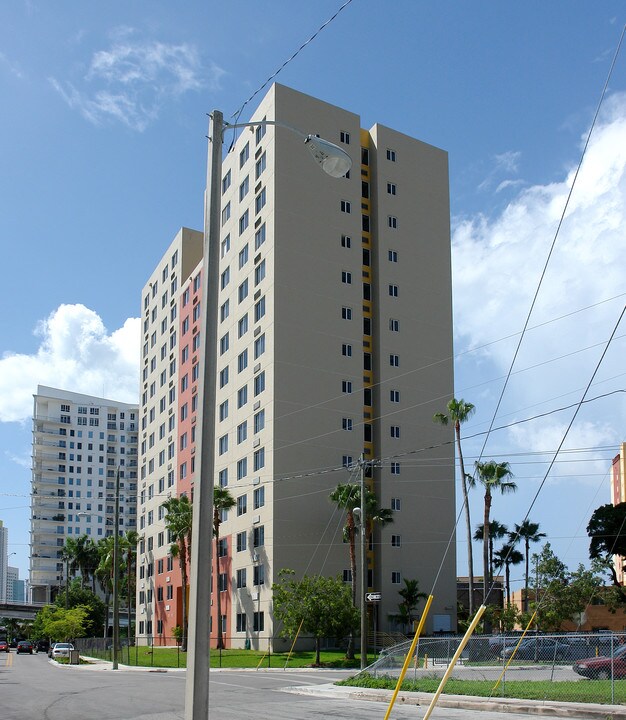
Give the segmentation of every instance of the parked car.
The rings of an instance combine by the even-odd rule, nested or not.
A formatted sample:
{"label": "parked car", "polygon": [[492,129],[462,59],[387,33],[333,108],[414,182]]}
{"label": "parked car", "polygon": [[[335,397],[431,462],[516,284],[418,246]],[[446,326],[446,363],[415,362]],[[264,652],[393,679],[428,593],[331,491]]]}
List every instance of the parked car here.
{"label": "parked car", "polygon": [[488,645],[488,652],[490,656],[495,657],[501,656],[502,652],[505,647],[514,646],[518,641],[520,633],[511,633],[506,635],[493,635],[486,638]]}
{"label": "parked car", "polygon": [[51,657],[54,659],[61,657],[69,658],[71,650],[74,650],[74,646],[70,643],[64,642],[55,643],[51,651]]}
{"label": "parked car", "polygon": [[9,644],[7,640],[3,639],[4,640],[0,640],[0,652],[10,652]]}
{"label": "parked car", "polygon": [[22,640],[17,643],[17,648],[16,650],[17,654],[27,653],[32,655],[33,653],[34,647],[32,642],[28,640]]}
{"label": "parked car", "polygon": [[626,678],[626,645],[619,645],[615,650],[612,657],[608,655],[587,658],[579,660],[573,665],[573,670],[580,675],[592,679]]}
{"label": "parked car", "polygon": [[504,660],[508,660],[515,652],[514,659],[525,660],[561,661],[569,656],[570,650],[570,644],[565,641],[559,640],[553,638],[540,636],[522,640],[516,651],[516,645],[509,645],[503,649],[501,656]]}

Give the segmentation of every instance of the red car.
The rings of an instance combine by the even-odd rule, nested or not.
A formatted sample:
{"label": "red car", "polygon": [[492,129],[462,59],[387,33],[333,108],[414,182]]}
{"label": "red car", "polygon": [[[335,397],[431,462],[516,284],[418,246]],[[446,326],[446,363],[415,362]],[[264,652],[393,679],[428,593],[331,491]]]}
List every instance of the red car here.
{"label": "red car", "polygon": [[9,643],[5,640],[0,640],[0,652],[10,652]]}
{"label": "red car", "polygon": [[578,674],[588,678],[595,679],[626,678],[626,645],[619,645],[613,653],[613,657],[607,656],[599,656],[578,660],[573,666],[573,670]]}

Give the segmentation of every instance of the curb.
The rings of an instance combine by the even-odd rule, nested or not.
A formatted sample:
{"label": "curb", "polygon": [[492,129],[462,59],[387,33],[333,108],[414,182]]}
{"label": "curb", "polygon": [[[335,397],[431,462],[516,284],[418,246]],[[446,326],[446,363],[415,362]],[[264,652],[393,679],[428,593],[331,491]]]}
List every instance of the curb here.
{"label": "curb", "polygon": [[[513,699],[502,698],[498,699],[442,694],[439,698],[437,706],[442,708],[473,710],[487,712],[515,713],[549,717],[580,718],[587,720],[626,720],[626,707],[619,705],[610,705]],[[389,703],[393,694],[391,690],[363,689],[328,684],[309,687],[299,687],[283,688],[284,691],[296,694],[319,695],[330,697],[374,702]],[[400,691],[396,699],[396,704],[428,707],[434,695],[430,693]]]}

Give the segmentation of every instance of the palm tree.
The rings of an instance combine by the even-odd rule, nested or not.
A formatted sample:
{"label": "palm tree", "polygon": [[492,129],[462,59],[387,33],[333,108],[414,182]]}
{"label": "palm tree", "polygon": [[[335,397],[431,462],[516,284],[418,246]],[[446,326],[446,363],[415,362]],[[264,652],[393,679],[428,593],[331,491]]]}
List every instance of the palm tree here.
{"label": "palm tree", "polygon": [[166,511],[165,525],[170,537],[173,542],[170,548],[170,552],[173,557],[178,557],[181,571],[183,631],[181,643],[181,650],[186,653],[187,647],[188,626],[187,607],[187,565],[191,550],[192,510],[192,505],[187,496],[183,495],[179,497],[171,497],[162,504]]}
{"label": "palm tree", "polygon": [[470,487],[474,487],[478,482],[484,489],[484,511],[483,534],[483,604],[487,603],[489,587],[489,524],[493,490],[499,490],[503,494],[516,491],[517,487],[513,481],[507,479],[513,476],[508,462],[498,463],[492,460],[487,462],[475,462],[475,473],[470,480]]}
{"label": "palm tree", "polygon": [[97,570],[100,560],[100,555],[97,543],[92,540],[85,549],[86,551],[85,568],[87,576],[91,576],[91,581],[92,591],[95,595],[96,591]]}
{"label": "palm tree", "polygon": [[445,426],[452,422],[454,426],[455,434],[461,474],[461,484],[463,495],[464,509],[466,524],[467,550],[468,558],[469,618],[474,616],[474,582],[472,536],[469,500],[468,481],[465,471],[464,462],[461,445],[461,425],[475,413],[475,406],[463,400],[452,398],[447,405],[447,413],[435,413],[433,421]]}
{"label": "palm tree", "polygon": [[[494,570],[494,555],[493,546],[494,540],[499,540],[505,537],[509,534],[508,528],[497,520],[491,520],[489,524],[489,580],[493,582]],[[482,541],[484,535],[483,524],[479,524],[476,528],[473,539],[477,541]]]}
{"label": "palm tree", "polygon": [[[349,545],[349,552],[351,572],[351,590],[353,605],[357,608],[357,583],[356,560],[356,532],[359,526],[354,514],[354,508],[360,508],[361,498],[360,484],[350,483],[340,484],[330,493],[330,499],[341,509],[346,511],[346,524],[344,528],[344,539]],[[393,514],[390,509],[378,507],[378,501],[375,493],[366,488],[365,495],[366,527],[366,541],[371,533],[374,524],[384,525],[393,522]],[[347,655],[348,659],[354,659],[353,637],[350,633]]]}
{"label": "palm tree", "polygon": [[78,556],[78,538],[70,537],[66,537],[64,543],[62,550],[62,554],[63,560],[67,563],[68,573],[68,577],[70,576],[74,577],[79,567],[77,558]]}
{"label": "palm tree", "polygon": [[[344,538],[349,544],[349,548],[351,571],[351,584],[353,603],[356,607],[357,592],[356,587],[356,532],[360,525],[354,514],[354,508],[360,508],[361,498],[360,484],[339,484],[331,493],[330,498],[339,508],[346,511],[346,524],[344,528]],[[366,539],[370,535],[375,524],[383,526],[393,522],[393,513],[390,509],[378,507],[378,501],[375,493],[366,488],[365,495],[366,527]]]}
{"label": "palm tree", "polygon": [[97,545],[100,559],[95,574],[105,595],[106,615],[104,630],[104,638],[108,637],[110,596],[111,596],[113,586],[114,550],[114,537],[111,535],[100,539]]}
{"label": "palm tree", "polygon": [[94,572],[98,561],[98,555],[94,541],[88,535],[84,534],[76,538],[71,537],[67,537],[64,544],[62,554],[63,559],[68,562],[69,571],[72,576],[79,574],[81,587],[84,589],[86,583]]}
{"label": "palm tree", "polygon": [[515,524],[515,531],[509,534],[510,542],[515,545],[520,539],[524,539],[525,555],[525,580],[523,608],[524,612],[528,612],[529,567],[530,547],[531,542],[539,542],[541,538],[547,537],[545,533],[539,532],[539,524],[531,522],[526,518],[521,525]]}
{"label": "palm tree", "polygon": [[505,569],[506,606],[510,606],[510,566],[519,564],[524,560],[524,556],[511,544],[506,544],[493,554],[496,560],[496,567],[500,570],[504,565]]}
{"label": "palm tree", "polygon": [[216,649],[224,649],[221,616],[221,593],[219,585],[220,569],[220,554],[219,550],[220,536],[220,527],[222,520],[222,512],[227,511],[235,506],[236,502],[230,492],[224,487],[215,486],[213,493],[213,532],[215,539],[215,583],[217,603],[217,642]]}
{"label": "palm tree", "polygon": [[399,605],[400,615],[406,622],[411,630],[413,625],[413,612],[415,611],[420,600],[428,598],[427,594],[419,590],[419,581],[415,579],[408,579],[404,578],[405,587],[397,592],[402,597],[402,601]]}
{"label": "palm tree", "polygon": [[131,634],[131,603],[134,598],[134,584],[136,569],[137,547],[140,540],[140,536],[136,530],[128,530],[121,539],[122,552],[125,553],[125,560],[127,576],[127,602],[128,624],[127,636],[130,642]]}
{"label": "palm tree", "polygon": [[356,606],[356,554],[355,547],[356,525],[353,510],[360,505],[360,487],[356,484],[340,484],[331,493],[330,498],[339,508],[346,511],[346,524],[344,528],[344,539],[349,543],[349,553],[351,572],[351,588],[353,605]]}

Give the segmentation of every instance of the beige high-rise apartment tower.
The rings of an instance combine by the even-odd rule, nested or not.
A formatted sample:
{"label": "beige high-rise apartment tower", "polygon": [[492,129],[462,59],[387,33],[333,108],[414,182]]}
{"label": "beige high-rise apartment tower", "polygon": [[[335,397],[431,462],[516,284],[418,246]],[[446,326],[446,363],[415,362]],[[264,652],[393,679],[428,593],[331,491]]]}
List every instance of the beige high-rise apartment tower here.
{"label": "beige high-rise apartment tower", "polygon": [[[378,124],[364,131],[357,115],[280,85],[273,85],[251,118],[271,120],[335,142],[351,156],[354,165],[346,178],[334,179],[322,173],[290,128],[262,124],[227,136],[225,146],[231,148],[223,161],[219,309],[215,484],[230,491],[236,506],[222,516],[219,570],[212,591],[221,593],[221,622],[227,645],[264,647],[278,629],[273,617],[271,587],[283,567],[302,574],[339,575],[350,582],[349,551],[341,536],[346,516],[328,498],[338,483],[358,482],[359,458],[364,458],[367,485],[376,493],[378,506],[392,510],[393,523],[374,527],[368,546],[368,590],[382,593],[380,602],[369,606],[369,625],[383,631],[399,629],[398,609],[405,580],[418,579],[422,591],[434,590],[434,603],[427,626],[428,631],[456,629],[456,561],[452,536],[455,519],[454,447],[431,420],[453,395],[452,326],[448,173],[446,152]],[[180,579],[164,533],[165,519],[159,509],[168,492],[193,494],[198,352],[202,308],[200,265],[181,273],[176,291],[164,300],[146,284],[142,366],[140,514],[152,512],[150,525],[145,521],[138,587],[143,605],[138,614],[140,634],[164,641],[182,621]],[[150,277],[163,282],[172,247]],[[167,347],[161,360],[160,322],[167,313]],[[160,376],[166,369],[165,392],[159,388]],[[175,373],[170,384],[169,364],[175,362]],[[162,431],[164,445],[156,447]]]}

